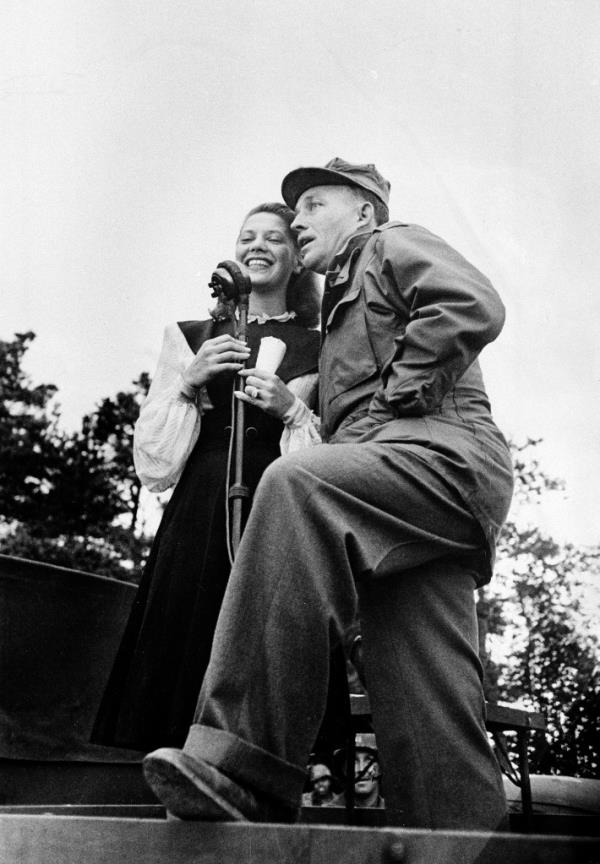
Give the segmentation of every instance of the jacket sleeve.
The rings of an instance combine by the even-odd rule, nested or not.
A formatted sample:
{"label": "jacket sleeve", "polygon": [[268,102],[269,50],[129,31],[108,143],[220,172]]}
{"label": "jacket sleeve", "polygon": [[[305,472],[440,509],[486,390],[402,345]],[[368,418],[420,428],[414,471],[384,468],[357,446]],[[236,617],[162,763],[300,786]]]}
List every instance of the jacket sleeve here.
{"label": "jacket sleeve", "polygon": [[382,369],[383,393],[379,390],[375,398],[384,398],[398,416],[422,415],[435,410],[485,346],[497,337],[504,323],[504,306],[488,279],[457,252],[437,236],[419,226],[398,226],[382,231],[376,246],[380,275],[377,288],[385,295],[384,301],[396,310],[396,321],[406,321],[406,327],[399,325],[392,356],[386,360]]}
{"label": "jacket sleeve", "polygon": [[134,462],[136,471],[143,485],[153,492],[160,492],[173,486],[178,480],[200,433],[201,417],[203,406],[199,400],[192,401],[181,392],[182,374],[193,358],[193,354],[177,324],[171,324],[165,329],[162,348],[154,377],[146,399],[143,404],[134,431]]}

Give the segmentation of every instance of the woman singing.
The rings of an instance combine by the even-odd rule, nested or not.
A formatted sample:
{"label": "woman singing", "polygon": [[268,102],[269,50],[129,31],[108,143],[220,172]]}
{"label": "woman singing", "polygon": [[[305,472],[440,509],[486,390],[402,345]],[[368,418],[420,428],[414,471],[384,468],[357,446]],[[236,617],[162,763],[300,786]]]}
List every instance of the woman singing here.
{"label": "woman singing", "polygon": [[[96,721],[94,742],[143,750],[168,745],[180,747],[187,734],[208,660],[213,634],[230,568],[227,539],[226,499],[234,375],[246,364],[245,417],[244,481],[252,493],[266,467],[283,452],[304,445],[316,433],[311,408],[315,404],[319,339],[317,330],[320,293],[315,275],[302,269],[290,224],[295,214],[283,204],[264,204],[252,209],[243,222],[234,255],[251,282],[246,345],[235,338],[235,321],[215,313],[210,320],[181,322],[167,326],[157,369],[134,432],[134,457],[137,472],[147,489],[158,492],[175,487],[160,524]],[[253,369],[262,336],[275,336],[288,347],[276,375]]]}

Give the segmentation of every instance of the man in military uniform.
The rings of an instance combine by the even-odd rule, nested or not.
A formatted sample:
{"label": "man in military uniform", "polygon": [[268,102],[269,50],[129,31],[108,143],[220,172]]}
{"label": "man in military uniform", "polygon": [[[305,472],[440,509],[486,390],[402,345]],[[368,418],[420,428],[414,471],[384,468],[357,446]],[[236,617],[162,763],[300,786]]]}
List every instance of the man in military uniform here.
{"label": "man in military uniform", "polygon": [[[354,748],[354,760],[353,783],[354,788],[353,801],[353,806],[357,808],[383,808],[385,803],[380,791],[381,770],[380,769],[375,737],[372,733],[364,732],[355,733]],[[347,799],[345,790],[333,798],[330,806],[346,806]],[[345,765],[347,758],[347,749],[342,749],[333,754]]]}
{"label": "man in military uniform", "polygon": [[309,766],[309,774],[310,790],[302,795],[302,806],[329,806],[334,802],[336,797],[333,791],[332,786],[333,777],[327,765],[320,763],[315,763]]}

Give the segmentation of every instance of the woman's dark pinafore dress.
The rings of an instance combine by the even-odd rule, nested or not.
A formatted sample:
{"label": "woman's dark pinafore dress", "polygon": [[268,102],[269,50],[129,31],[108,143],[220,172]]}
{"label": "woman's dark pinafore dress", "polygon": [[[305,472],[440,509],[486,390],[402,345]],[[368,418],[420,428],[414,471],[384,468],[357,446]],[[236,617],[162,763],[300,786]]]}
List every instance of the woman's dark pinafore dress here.
{"label": "woman's dark pinafore dress", "polygon": [[[214,630],[230,570],[226,541],[225,493],[233,376],[220,376],[208,383],[208,392],[214,409],[203,414],[200,436],[163,515],[99,711],[92,738],[97,743],[143,750],[164,746],[181,747],[188,731],[209,657]],[[271,321],[248,324],[248,344],[252,351],[247,368],[254,366],[261,337],[274,336],[286,342],[287,352],[276,374],[284,381],[317,371],[319,335],[292,322]],[[280,455],[279,443],[283,428],[281,421],[246,403],[244,481],[253,492],[265,468]],[[232,322],[190,321],[179,325],[194,353],[206,339],[233,331]]]}

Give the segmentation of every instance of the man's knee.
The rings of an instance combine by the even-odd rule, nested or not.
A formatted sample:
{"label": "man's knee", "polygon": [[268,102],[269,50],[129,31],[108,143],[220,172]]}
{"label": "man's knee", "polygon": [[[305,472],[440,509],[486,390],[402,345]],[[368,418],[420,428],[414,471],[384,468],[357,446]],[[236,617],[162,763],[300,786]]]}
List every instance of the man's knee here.
{"label": "man's knee", "polygon": [[302,485],[306,482],[308,473],[299,454],[288,454],[274,460],[266,469],[263,474],[257,491],[261,496],[266,495],[272,497],[283,493],[288,494],[290,490]]}

